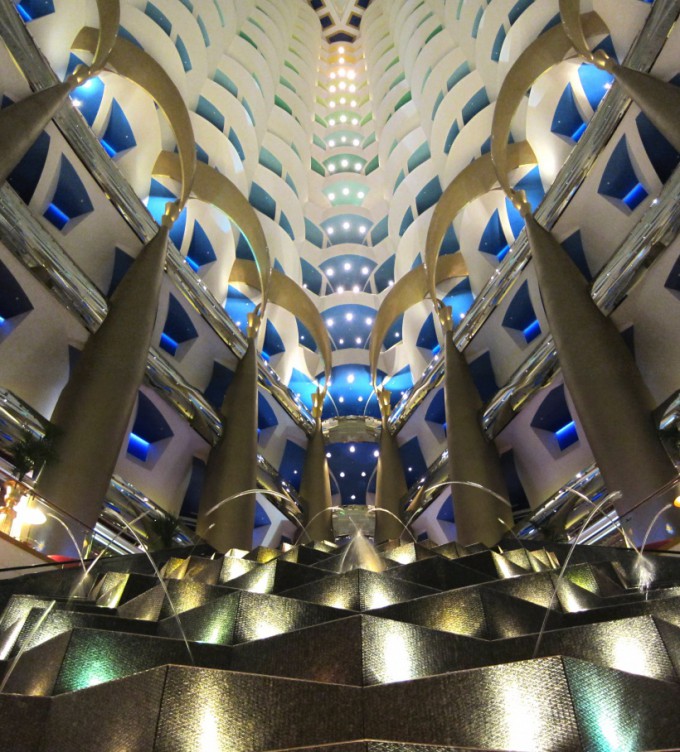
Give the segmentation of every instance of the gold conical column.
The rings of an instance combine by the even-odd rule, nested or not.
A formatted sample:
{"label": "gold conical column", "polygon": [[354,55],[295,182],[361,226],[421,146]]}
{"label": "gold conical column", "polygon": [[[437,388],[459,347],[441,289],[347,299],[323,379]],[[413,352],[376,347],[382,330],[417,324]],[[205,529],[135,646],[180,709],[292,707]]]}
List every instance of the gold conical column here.
{"label": "gold conical column", "polygon": [[38,493],[92,529],[98,519],[143,378],[157,311],[157,303],[164,269],[168,232],[179,213],[177,204],[168,204],[159,232],[141,251],[111,297],[107,316],[101,326],[90,338],[56,404],[51,421],[61,432],[56,442],[56,459],[47,463],[40,474],[36,486]]}
{"label": "gold conical column", "polygon": [[216,445],[212,448],[207,465],[204,486],[199,506],[197,532],[218,551],[224,552],[232,548],[251,550],[255,516],[256,500],[255,493],[247,493],[242,496],[237,495],[257,488],[257,432],[258,402],[258,371],[256,337],[260,324],[259,314],[251,312],[248,316],[248,344],[245,354],[238,364],[232,381],[225,396],[221,410],[224,428],[222,436]]}
{"label": "gold conical column", "polygon": [[304,507],[304,532],[301,537],[300,542],[334,540],[331,509],[332,503],[329,469],[325,453],[325,444],[321,424],[321,417],[323,406],[324,392],[318,390],[313,396],[313,408],[312,413],[316,423],[314,432],[308,441],[300,489],[300,497]]}
{"label": "gold conical column", "polygon": [[18,164],[66,101],[73,90],[87,81],[96,72],[83,65],[78,65],[72,74],[63,82],[37,92],[0,110],[0,143],[3,147],[0,151],[0,186],[4,183],[12,171]]}
{"label": "gold conical column", "polygon": [[382,421],[377,468],[376,493],[375,502],[376,512],[375,543],[381,543],[388,540],[398,540],[404,530],[400,502],[408,492],[405,476],[396,438],[389,430],[387,422],[390,411],[390,391],[378,387],[377,393],[381,414]]}
{"label": "gold conical column", "polygon": [[[630,352],[610,319],[603,315],[592,299],[586,280],[554,237],[537,223],[524,199],[520,195],[515,201],[524,215],[530,246],[544,306],[556,347],[565,382],[591,449],[609,490],[622,492],[622,497],[615,505],[619,514],[625,514],[636,504],[673,479],[676,471],[660,441],[652,420],[651,411],[654,405]],[[640,517],[635,526],[643,524]]]}
{"label": "gold conical column", "polygon": [[[445,339],[445,404],[447,427],[447,442],[449,458],[449,479],[455,482],[451,489],[458,542],[464,545],[480,542],[488,546],[494,545],[513,524],[512,510],[509,504],[500,499],[508,499],[508,493],[495,445],[487,440],[482,431],[479,416],[482,404],[465,359],[454,343],[450,307],[442,306],[439,311]],[[487,490],[467,485],[465,483],[475,483]]]}
{"label": "gold conical column", "polygon": [[611,72],[627,94],[640,108],[653,124],[678,152],[680,150],[680,130],[678,126],[680,122],[680,87],[660,80],[651,75],[621,66],[610,60],[605,69]]}

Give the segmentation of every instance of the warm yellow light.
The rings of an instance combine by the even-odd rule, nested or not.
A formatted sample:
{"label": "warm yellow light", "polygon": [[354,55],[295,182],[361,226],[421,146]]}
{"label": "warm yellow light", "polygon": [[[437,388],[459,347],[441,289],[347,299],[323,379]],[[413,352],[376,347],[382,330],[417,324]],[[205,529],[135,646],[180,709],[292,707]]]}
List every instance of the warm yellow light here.
{"label": "warm yellow light", "polygon": [[680,508],[680,495],[679,495],[674,499],[673,504],[675,507]]}

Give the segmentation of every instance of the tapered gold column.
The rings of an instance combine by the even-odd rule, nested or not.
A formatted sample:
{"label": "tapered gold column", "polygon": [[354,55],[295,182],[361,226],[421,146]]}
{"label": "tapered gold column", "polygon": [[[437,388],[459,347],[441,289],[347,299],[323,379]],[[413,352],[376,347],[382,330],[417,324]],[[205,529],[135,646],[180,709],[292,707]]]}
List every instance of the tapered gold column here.
{"label": "tapered gold column", "polygon": [[142,250],[110,299],[108,314],[101,326],[90,338],[56,404],[51,421],[62,432],[56,442],[57,459],[46,464],[38,477],[37,492],[89,527],[94,527],[101,509],[143,378],[157,311],[157,303],[164,269],[168,232],[179,213],[177,205],[169,203],[158,233]]}
{"label": "tapered gold column", "polygon": [[0,185],[4,183],[12,171],[26,154],[65,102],[72,90],[88,79],[87,70],[84,66],[79,66],[66,82],[58,84],[33,94],[0,110],[0,170]]}
{"label": "tapered gold column", "polygon": [[305,459],[300,490],[300,498],[304,506],[304,532],[300,539],[301,543],[312,541],[334,541],[332,522],[332,500],[329,470],[325,452],[325,446],[321,423],[324,394],[320,389],[313,396],[313,408],[312,413],[316,423],[315,431],[309,439]]}
{"label": "tapered gold column", "polygon": [[232,548],[251,550],[255,515],[256,501],[255,493],[240,494],[257,488],[257,458],[258,370],[256,337],[260,321],[258,313],[250,313],[248,320],[248,344],[245,354],[238,364],[232,381],[225,396],[221,409],[224,428],[222,436],[216,445],[212,448],[207,465],[204,486],[199,506],[197,532],[218,551],[224,552]]}
{"label": "tapered gold column", "polygon": [[[488,546],[495,545],[513,522],[511,507],[499,498],[508,499],[508,493],[495,445],[487,440],[482,431],[480,423],[481,400],[464,357],[454,343],[450,308],[443,305],[440,309],[440,319],[444,330],[445,344],[445,403],[447,427],[447,442],[449,458],[449,479],[455,482],[451,489],[458,542],[464,545],[480,542]],[[475,483],[487,490],[464,484]]]}
{"label": "tapered gold column", "polygon": [[656,78],[651,75],[619,65],[608,57],[602,67],[612,73],[627,95],[635,102],[654,125],[676,150],[680,152],[680,87]]}
{"label": "tapered gold column", "polygon": [[587,282],[556,239],[536,222],[528,206],[517,200],[524,216],[543,303],[557,350],[565,382],[586,436],[609,491],[621,491],[622,497],[615,505],[619,514],[625,514],[637,503],[674,478],[675,469],[660,441],[651,416],[654,404],[630,352],[610,319],[603,315],[592,299]]}
{"label": "tapered gold column", "polygon": [[382,421],[377,468],[376,493],[375,501],[376,513],[375,542],[380,543],[389,540],[399,539],[404,531],[400,502],[408,491],[405,476],[396,438],[389,430],[387,422],[390,412],[390,391],[378,387],[377,394],[380,407]]}
{"label": "tapered gold column", "polygon": [[20,101],[0,110],[0,185],[4,184],[8,176],[21,160],[68,98],[69,94],[78,86],[97,74],[103,69],[116,42],[120,21],[120,0],[96,0],[100,24],[100,28],[94,32],[95,38],[92,66],[79,65],[64,82],[32,94]]}

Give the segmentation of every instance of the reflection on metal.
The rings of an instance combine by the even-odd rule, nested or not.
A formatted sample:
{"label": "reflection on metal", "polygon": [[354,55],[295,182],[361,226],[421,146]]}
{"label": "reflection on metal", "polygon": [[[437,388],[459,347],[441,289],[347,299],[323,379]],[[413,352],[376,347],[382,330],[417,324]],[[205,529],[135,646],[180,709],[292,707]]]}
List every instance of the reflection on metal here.
{"label": "reflection on metal", "polygon": [[376,520],[375,529],[375,542],[379,544],[389,540],[398,540],[406,528],[402,523],[401,506],[400,501],[408,492],[402,460],[396,438],[388,429],[387,424],[390,408],[390,391],[382,387],[377,387],[377,393],[382,419],[382,428],[380,436],[377,469],[375,501]]}
{"label": "reflection on metal", "polygon": [[[83,118],[74,108],[68,107],[59,111],[54,119],[67,141],[87,167],[94,178],[134,232],[145,242],[156,234],[158,227],[139,198],[113,161],[108,156]],[[167,257],[167,273],[179,291],[237,357],[242,357],[246,347],[245,337],[197,275],[187,265],[183,257],[170,242]],[[3,39],[22,72],[34,88],[41,89],[58,83],[58,79],[36,46],[26,27],[10,3],[0,3],[0,23]],[[298,425],[309,434],[313,429],[313,421],[305,406],[282,382],[279,376],[261,357],[259,363],[261,386],[275,398]]]}
{"label": "reflection on metal", "polygon": [[[198,162],[192,188],[192,195],[199,200],[211,204],[226,214],[238,227],[245,237],[254,256],[260,281],[259,288],[262,292],[261,312],[264,314],[268,297],[271,271],[271,262],[265,236],[256,213],[246,198],[228,178],[202,162]],[[181,178],[181,163],[178,155],[164,150],[159,156],[152,171],[153,176],[165,176],[178,182]]]}
{"label": "reflection on metal", "polygon": [[[369,361],[372,384],[376,385],[378,360],[383,342],[387,332],[396,318],[414,305],[425,300],[428,291],[426,270],[424,266],[420,265],[403,276],[395,283],[383,300],[377,313],[372,331],[369,352]],[[436,282],[438,283],[450,278],[467,275],[467,266],[461,253],[439,257],[436,267]]]}
{"label": "reflection on metal", "polygon": [[[145,51],[125,39],[117,38],[107,61],[108,66],[143,89],[153,98],[165,115],[176,138],[181,168],[181,187],[179,199],[180,208],[184,206],[189,197],[197,162],[194,136],[188,111],[179,91],[163,68]],[[87,26],[79,32],[72,44],[72,49],[94,52],[97,44],[97,31]]]}
{"label": "reflection on metal", "polygon": [[[427,274],[427,288],[433,302],[437,299],[438,268],[436,264],[444,237],[458,213],[469,203],[492,190],[498,181],[491,158],[491,154],[487,153],[476,159],[456,176],[439,199],[432,216],[428,230],[424,258],[424,264]],[[524,165],[536,165],[536,157],[530,145],[526,141],[508,146],[506,157],[509,170]]]}
{"label": "reflection on metal", "polygon": [[211,450],[206,466],[204,483],[199,504],[197,532],[217,550],[223,552],[233,548],[249,549],[252,545],[252,539],[256,506],[255,493],[246,493],[257,488],[257,426],[258,404],[257,373],[257,348],[255,342],[258,321],[257,314],[248,313],[248,323],[251,334],[245,355],[238,363],[232,380],[226,392],[220,411],[223,417],[224,429],[221,438]]}
{"label": "reflection on metal", "polygon": [[58,398],[50,419],[60,431],[56,444],[57,460],[47,460],[38,477],[36,487],[39,493],[89,527],[94,527],[128,429],[128,422],[136,404],[139,387],[143,381],[157,310],[164,269],[169,228],[176,215],[177,207],[168,203],[159,231],[141,250],[111,296],[108,314],[100,327],[87,341]]}
{"label": "reflection on metal", "polygon": [[357,443],[361,442],[376,443],[380,440],[381,422],[376,418],[368,416],[343,416],[342,419],[334,418],[327,419],[321,424],[328,443]]}
{"label": "reflection on metal", "polygon": [[119,0],[96,0],[100,23],[96,48],[90,70],[91,76],[102,70],[106,64],[114,48],[117,38],[120,21],[120,4]]}
{"label": "reflection on metal", "polygon": [[[298,318],[311,333],[321,353],[324,362],[325,384],[329,382],[332,365],[332,353],[329,334],[324,322],[317,308],[302,288],[291,279],[274,268],[271,272],[269,295],[271,302],[284,308]],[[259,287],[259,280],[254,262],[237,258],[232,267],[230,278],[230,282],[241,282],[255,288]]]}
{"label": "reflection on metal", "polygon": [[[302,543],[313,541],[334,540],[332,520],[332,498],[329,469],[326,454],[324,439],[319,415],[316,430],[308,440],[299,494],[303,507],[304,516],[303,525],[304,532],[300,539]],[[323,396],[320,391],[315,394],[318,404],[322,409],[323,401]]]}
{"label": "reflection on metal", "polygon": [[[589,172],[601,151],[609,141],[629,105],[630,101],[619,86],[614,86],[606,95],[591,119],[582,137],[573,148],[535,213],[536,218],[547,229],[554,225]],[[463,320],[454,333],[454,338],[459,349],[464,349],[513,287],[530,257],[526,233],[522,231],[499,267],[480,292]],[[654,3],[644,27],[625,58],[626,67],[638,70],[649,70],[665,43],[680,11],[680,0],[670,0],[664,3]],[[429,364],[421,377],[401,399],[392,412],[389,422],[392,432],[399,431],[433,388],[441,384],[443,377],[443,360],[437,356]]]}

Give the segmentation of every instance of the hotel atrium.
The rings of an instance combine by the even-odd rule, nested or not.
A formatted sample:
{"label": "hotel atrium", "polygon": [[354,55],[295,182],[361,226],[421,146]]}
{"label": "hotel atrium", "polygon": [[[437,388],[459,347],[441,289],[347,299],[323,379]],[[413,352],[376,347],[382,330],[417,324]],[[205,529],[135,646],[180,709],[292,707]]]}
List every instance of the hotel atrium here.
{"label": "hotel atrium", "polygon": [[0,474],[5,496],[0,516],[0,752],[294,752],[592,751],[680,749],[677,710],[680,699],[680,240],[680,0],[0,0]]}
{"label": "hotel atrium", "polygon": [[[3,109],[63,79],[70,82],[32,142],[22,146],[0,195],[0,375],[4,472],[11,477],[16,443],[57,426],[56,459],[47,459],[33,501],[26,503],[12,534],[44,557],[69,553],[50,512],[100,548],[128,523],[146,537],[143,513],[160,523],[180,517],[176,543],[193,539],[193,527],[220,550],[294,542],[302,529],[317,541],[361,532],[379,541],[411,534],[420,541],[493,544],[512,525],[531,538],[558,516],[559,535],[579,528],[595,502],[611,497],[581,540],[620,540],[619,530],[640,542],[658,511],[649,541],[667,548],[678,533],[662,492],[677,477],[680,352],[680,259],[677,240],[678,153],[652,122],[655,115],[630,102],[610,63],[678,83],[677,2],[630,0],[571,3],[587,49],[574,49],[557,0],[381,1],[123,0],[111,39],[94,0],[3,0],[1,57]],[[524,222],[531,213],[579,272],[577,284],[617,345],[605,353],[568,295],[548,303]],[[93,376],[92,343],[141,247],[169,234],[164,273],[130,283],[114,345],[106,345],[108,386]],[[648,425],[642,441],[625,412],[638,401]],[[141,543],[125,532],[115,543],[134,553]],[[236,538],[220,540],[219,528],[241,525]],[[465,377],[449,378],[449,359]]]}

